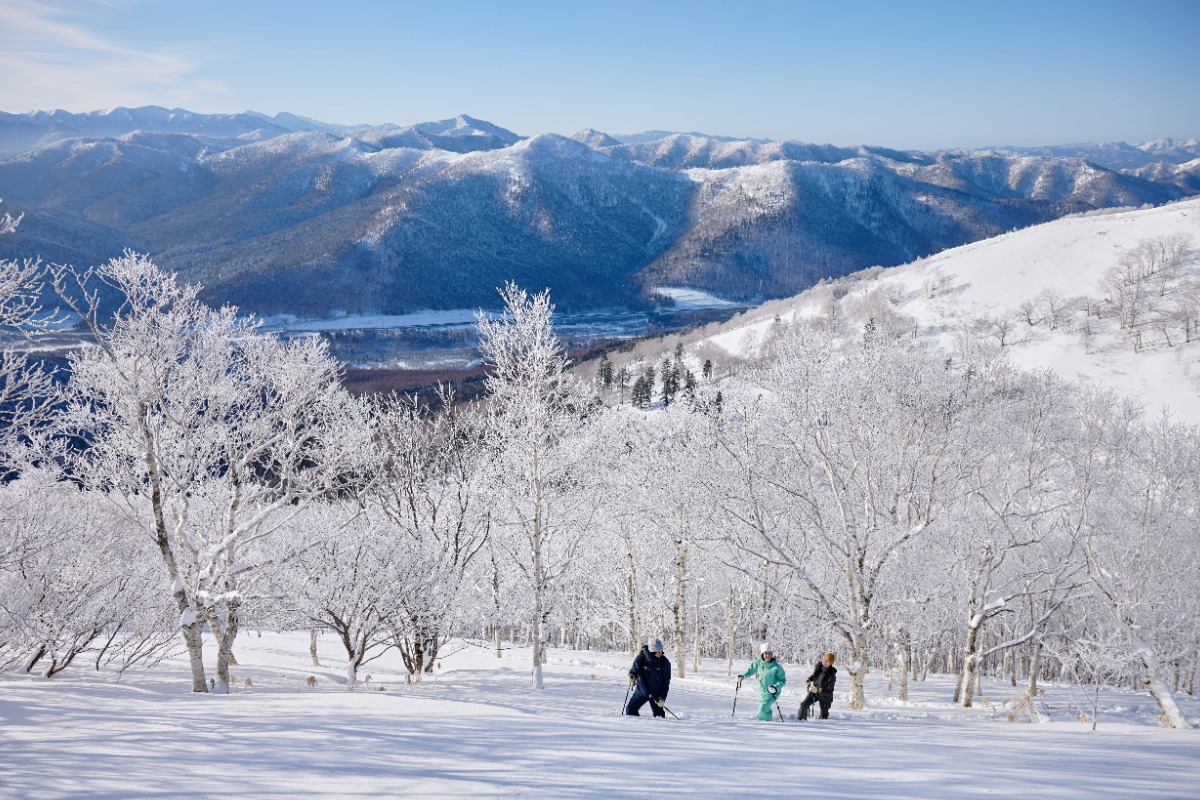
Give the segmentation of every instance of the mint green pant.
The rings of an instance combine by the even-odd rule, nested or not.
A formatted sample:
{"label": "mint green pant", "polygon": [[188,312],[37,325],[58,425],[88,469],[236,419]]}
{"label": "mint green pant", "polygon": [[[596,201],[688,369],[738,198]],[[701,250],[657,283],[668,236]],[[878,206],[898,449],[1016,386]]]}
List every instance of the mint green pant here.
{"label": "mint green pant", "polygon": [[760,721],[768,721],[772,719],[774,715],[775,696],[771,695],[769,692],[763,691],[760,696],[760,708],[758,713],[756,719]]}

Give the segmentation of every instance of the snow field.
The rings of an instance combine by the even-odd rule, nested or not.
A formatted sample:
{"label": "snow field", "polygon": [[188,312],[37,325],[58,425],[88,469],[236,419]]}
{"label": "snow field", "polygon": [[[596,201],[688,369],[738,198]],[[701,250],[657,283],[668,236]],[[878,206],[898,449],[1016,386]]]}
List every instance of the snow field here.
{"label": "snow field", "polygon": [[[372,681],[348,693],[337,641],[326,635],[319,640],[321,667],[309,666],[307,633],[246,633],[238,640],[235,690],[228,696],[191,694],[186,658],[179,655],[153,670],[133,669],[120,678],[79,665],[53,679],[9,674],[0,678],[0,797],[45,798],[367,797],[576,798],[702,797],[941,798],[1006,797],[1069,798],[1195,798],[1200,784],[1200,731],[1172,731],[1158,727],[1153,701],[1143,693],[1103,690],[1097,732],[1078,718],[1091,708],[1078,686],[1047,685],[1045,723],[1010,723],[1000,702],[1017,691],[1002,682],[983,682],[989,705],[963,710],[949,702],[954,678],[940,675],[910,685],[911,700],[900,703],[879,673],[867,676],[868,710],[845,709],[847,676],[843,673],[829,721],[755,722],[756,696],[748,681],[738,695],[738,718],[730,718],[735,686],[723,661],[705,660],[698,676],[674,680],[667,705],[681,720],[621,717],[629,661],[625,654],[551,650],[543,691],[529,689],[529,649],[512,648],[498,661],[489,647],[454,640],[444,648],[440,668],[417,686],[407,686],[395,652],[364,667]],[[790,662],[781,708],[793,718],[810,665]],[[1182,695],[1185,715],[1200,718],[1200,700]]]}
{"label": "snow field", "polygon": [[[1004,350],[1015,365],[1025,370],[1050,369],[1069,381],[1105,386],[1143,405],[1151,418],[1166,407],[1176,422],[1200,425],[1200,349],[1173,331],[1173,346],[1167,346],[1160,335],[1147,333],[1145,349],[1135,352],[1105,306],[1103,320],[1093,320],[1094,339],[1085,347],[1078,332],[1085,297],[1104,299],[1103,274],[1140,243],[1170,236],[1184,237],[1194,249],[1184,268],[1194,287],[1200,268],[1200,199],[1194,198],[1158,207],[1060,219],[948,250],[903,266],[886,269],[879,275],[852,285],[840,308],[861,326],[870,311],[854,311],[853,304],[878,291],[895,298],[894,311],[911,319],[923,339],[950,353],[961,351],[963,335],[988,318],[1008,319],[1011,327]],[[774,326],[773,316],[750,312],[740,324],[736,319],[709,339],[715,346],[739,357],[753,356],[760,352]],[[814,320],[828,313],[829,292],[818,286],[787,301],[772,301],[781,321]],[[1041,307],[1045,293],[1057,294],[1064,309],[1061,322],[1053,328],[1043,321],[1033,326],[1022,320],[1021,305],[1028,302]],[[970,338],[991,343],[993,338],[976,330]]]}

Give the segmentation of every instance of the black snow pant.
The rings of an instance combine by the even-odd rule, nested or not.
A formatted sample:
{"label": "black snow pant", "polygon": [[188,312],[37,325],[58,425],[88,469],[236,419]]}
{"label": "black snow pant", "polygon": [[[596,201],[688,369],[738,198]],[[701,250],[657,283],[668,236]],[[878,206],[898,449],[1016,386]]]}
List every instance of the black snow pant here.
{"label": "black snow pant", "polygon": [[814,694],[810,692],[805,697],[799,709],[798,716],[798,720],[807,720],[810,707],[815,703],[819,703],[820,712],[819,719],[828,719],[828,713],[833,701],[833,697],[832,693],[826,693]]}
{"label": "black snow pant", "polygon": [[625,711],[625,715],[640,716],[639,711],[643,705],[649,702],[653,716],[666,718],[665,712],[662,707],[650,701],[650,697],[644,693],[639,687],[631,697],[626,707]]}

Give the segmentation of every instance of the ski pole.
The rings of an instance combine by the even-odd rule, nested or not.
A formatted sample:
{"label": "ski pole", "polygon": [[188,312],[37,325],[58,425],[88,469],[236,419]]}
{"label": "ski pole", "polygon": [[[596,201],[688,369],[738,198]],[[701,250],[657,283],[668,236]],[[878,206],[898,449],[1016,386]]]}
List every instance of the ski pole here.
{"label": "ski pole", "polygon": [[622,716],[624,713],[628,706],[628,702],[630,694],[632,687],[632,682],[627,683],[627,691],[624,702],[622,708]]}
{"label": "ski pole", "polygon": [[731,716],[736,716],[736,710],[737,696],[742,682],[742,678],[743,677],[739,676],[735,686],[735,694]]}
{"label": "ski pole", "polygon": [[774,705],[779,716],[781,722],[785,721],[781,710],[780,710],[778,702],[779,694],[778,688],[773,686],[768,688],[769,691],[774,701]]}
{"label": "ski pole", "polygon": [[664,709],[668,713],[675,719],[682,719],[673,712],[670,708],[665,706],[665,704],[660,704],[660,708]]}

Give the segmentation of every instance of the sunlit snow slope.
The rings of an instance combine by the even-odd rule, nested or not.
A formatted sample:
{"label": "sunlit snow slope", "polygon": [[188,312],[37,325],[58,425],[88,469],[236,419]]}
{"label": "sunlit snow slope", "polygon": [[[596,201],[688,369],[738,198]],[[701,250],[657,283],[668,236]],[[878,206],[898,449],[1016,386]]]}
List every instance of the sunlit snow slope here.
{"label": "sunlit snow slope", "polygon": [[[916,336],[959,355],[974,348],[1001,346],[1013,363],[1025,369],[1051,368],[1065,378],[1108,386],[1141,404],[1153,415],[1165,407],[1176,421],[1200,424],[1200,339],[1195,322],[1200,312],[1200,200],[1188,200],[1154,208],[1103,213],[1057,220],[954,249],[893,269],[871,270],[811,290],[734,322],[711,341],[729,351],[744,354],[762,346],[778,317],[785,323],[796,319],[825,320],[836,303],[838,316],[854,325],[902,314],[892,325],[907,325]],[[1111,279],[1113,269],[1128,264],[1139,248],[1183,249],[1173,274],[1146,276],[1139,323],[1142,333],[1139,346],[1119,322]]]}

